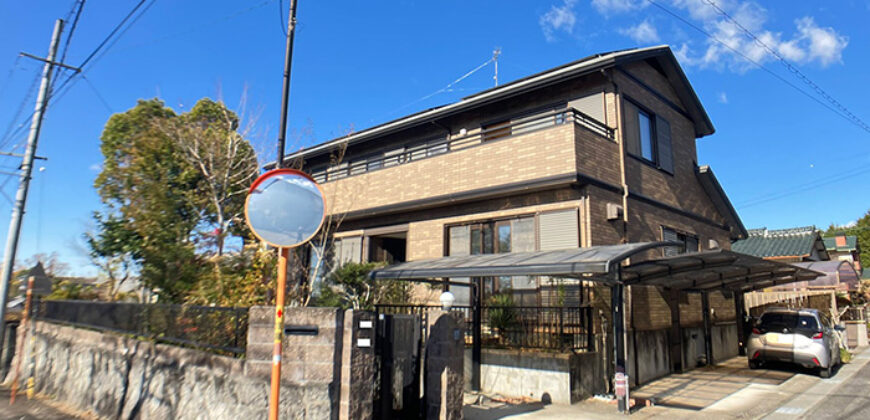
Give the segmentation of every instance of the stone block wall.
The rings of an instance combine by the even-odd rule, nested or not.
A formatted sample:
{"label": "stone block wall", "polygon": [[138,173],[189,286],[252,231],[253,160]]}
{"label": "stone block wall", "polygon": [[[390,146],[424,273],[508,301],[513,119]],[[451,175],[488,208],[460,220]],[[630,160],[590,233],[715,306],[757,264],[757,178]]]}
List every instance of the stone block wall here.
{"label": "stone block wall", "polygon": [[[42,322],[36,322],[36,391],[102,418],[178,419],[193,418],[224,419],[250,419],[268,417],[269,381],[246,375],[244,360],[173,346],[141,341],[120,336]],[[280,412],[282,418],[311,419],[336,418],[332,387],[329,383],[309,381],[282,383]]]}
{"label": "stone block wall", "polygon": [[[340,364],[340,349],[343,342],[344,326],[343,321],[344,313],[337,308],[285,308],[284,317],[285,327],[317,327],[317,335],[285,335],[283,340],[282,381],[287,383],[304,382],[334,383],[341,377],[338,368]],[[270,381],[274,335],[274,307],[251,307],[249,314],[249,324],[246,354],[246,374]],[[337,387],[332,393],[338,392]]]}
{"label": "stone block wall", "polygon": [[[36,322],[36,391],[102,418],[135,418],[174,419],[197,418],[221,419],[266,418],[268,413],[274,332],[274,307],[255,307],[250,309],[246,359],[222,356],[191,349],[138,340],[117,335],[43,322]],[[305,327],[309,334],[286,334],[283,342],[280,408],[281,418],[308,419],[372,419],[378,366],[374,353],[376,321],[373,313],[332,308],[285,308],[285,327]],[[341,413],[342,406],[351,408]],[[370,339],[365,344],[359,339]]]}
{"label": "stone block wall", "polygon": [[465,333],[463,328],[452,315],[443,311],[430,311],[428,318],[428,338],[425,349],[425,371],[424,375],[426,414],[426,419],[457,420],[462,419],[462,414],[464,379],[464,369]]}

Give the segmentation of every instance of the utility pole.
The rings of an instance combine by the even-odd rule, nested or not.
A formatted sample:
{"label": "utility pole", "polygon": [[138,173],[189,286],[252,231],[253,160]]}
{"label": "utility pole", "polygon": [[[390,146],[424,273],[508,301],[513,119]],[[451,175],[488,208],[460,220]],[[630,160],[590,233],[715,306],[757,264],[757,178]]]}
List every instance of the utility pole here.
{"label": "utility pole", "polygon": [[290,0],[290,4],[286,44],[284,74],[283,77],[283,88],[278,145],[278,155],[276,163],[276,168],[282,168],[285,150],[285,146],[289,97],[291,68],[294,37],[294,33],[296,22],[296,10],[297,0]]}
{"label": "utility pole", "polygon": [[[276,312],[274,331],[273,358],[270,386],[269,409],[268,416],[269,420],[279,420],[281,377],[281,365],[284,324],[283,316],[286,288],[287,265],[289,254],[289,248],[279,247],[278,252],[278,280],[275,306]],[[287,36],[286,43],[282,98],[276,168],[282,168],[284,163],[286,134],[293,46],[297,4],[297,0],[290,0]]]}
{"label": "utility pole", "polygon": [[21,227],[36,150],[44,113],[50,96],[50,83],[55,64],[55,59],[64,22],[59,18],[55,24],[47,58],[41,61],[45,62],[42,78],[28,137],[26,150],[22,162],[20,173],[20,181],[12,213],[5,251],[2,275],[0,279],[0,329],[0,348],[3,348],[5,337],[5,317],[8,291],[14,268],[14,264]]}

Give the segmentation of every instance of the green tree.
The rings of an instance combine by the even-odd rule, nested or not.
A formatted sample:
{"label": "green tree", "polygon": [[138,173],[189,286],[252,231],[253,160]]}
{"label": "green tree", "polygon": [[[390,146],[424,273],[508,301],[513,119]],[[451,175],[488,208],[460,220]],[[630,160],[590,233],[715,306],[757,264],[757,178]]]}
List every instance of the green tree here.
{"label": "green tree", "polygon": [[356,263],[348,262],[339,267],[329,274],[321,285],[320,294],[315,303],[316,306],[333,306],[345,308],[372,310],[377,303],[406,303],[410,296],[410,288],[409,283],[392,280],[384,280],[374,281],[369,277],[369,273],[376,268],[382,267],[384,263]]}
{"label": "green tree", "polygon": [[94,184],[107,208],[105,216],[97,223],[109,237],[122,237],[125,242],[120,248],[135,255],[142,281],[150,287],[159,289],[160,297],[172,301],[178,301],[191,289],[202,269],[202,262],[196,254],[191,234],[199,222],[199,210],[202,200],[195,194],[201,175],[181,156],[181,152],[175,142],[156,127],[156,122],[177,118],[176,114],[157,99],[139,101],[135,107],[123,113],[113,115],[107,123],[101,137],[101,150],[104,157],[103,168]]}
{"label": "green tree", "polygon": [[[85,238],[91,259],[116,286],[135,270],[144,284],[157,290],[162,299],[172,301],[188,301],[192,299],[215,301],[215,294],[229,289],[207,287],[199,282],[227,283],[223,277],[232,267],[242,267],[237,256],[223,262],[226,239],[236,235],[242,243],[248,234],[242,215],[246,191],[259,172],[256,154],[245,136],[252,124],[239,133],[240,118],[222,103],[205,98],[201,100],[187,113],[177,114],[157,99],[141,100],[130,110],[112,116],[103,130],[101,148],[104,158],[103,169],[94,183],[107,209],[93,216],[99,229]],[[228,273],[233,277],[240,273]]]}

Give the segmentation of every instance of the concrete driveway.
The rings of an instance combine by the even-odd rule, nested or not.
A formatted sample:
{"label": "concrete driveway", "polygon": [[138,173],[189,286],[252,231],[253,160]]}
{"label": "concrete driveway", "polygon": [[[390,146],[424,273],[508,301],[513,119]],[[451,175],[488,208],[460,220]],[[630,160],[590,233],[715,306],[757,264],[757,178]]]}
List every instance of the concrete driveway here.
{"label": "concrete driveway", "polygon": [[[852,381],[865,366],[870,366],[870,348],[857,349],[851,363],[842,366],[831,379],[821,379],[812,371],[785,364],[757,370],[748,369],[745,358],[734,358],[716,366],[697,369],[683,374],[676,374],[665,377],[632,391],[632,397],[650,398],[656,405],[636,408],[630,417],[634,419],[663,418],[670,420],[703,418],[707,420],[722,419],[779,419],[812,418],[818,414],[817,410],[828,410],[822,402],[837,394],[835,390]],[[513,405],[506,404],[470,405],[463,408],[464,417],[471,420],[518,419],[626,419],[617,412],[615,404],[593,399],[588,399],[570,406],[560,405],[543,405],[532,403]],[[863,405],[855,412],[864,410]]]}
{"label": "concrete driveway", "polygon": [[768,385],[779,385],[792,378],[797,372],[790,366],[780,370],[778,365],[768,369],[749,369],[745,357],[735,357],[715,366],[710,366],[696,369],[680,374],[673,374],[644,385],[630,393],[633,398],[649,401],[654,405],[697,410],[702,410],[737,392],[751,384]]}

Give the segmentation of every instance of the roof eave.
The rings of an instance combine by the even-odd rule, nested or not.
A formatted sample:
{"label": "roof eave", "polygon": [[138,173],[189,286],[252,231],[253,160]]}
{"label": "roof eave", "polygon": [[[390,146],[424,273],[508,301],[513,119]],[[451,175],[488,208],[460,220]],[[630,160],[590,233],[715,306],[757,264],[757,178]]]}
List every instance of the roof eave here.
{"label": "roof eave", "polygon": [[[658,58],[677,80],[670,81],[683,88],[677,88],[678,93],[684,101],[691,104],[689,113],[694,120],[696,138],[712,134],[715,130],[707,114],[672,52],[667,44],[639,49],[617,51],[592,56],[529,76],[464,98],[457,102],[417,113],[352,134],[310,147],[284,156],[284,161],[330,152],[340,145],[345,144],[349,146],[359,143],[374,137],[388,135],[404,129],[423,124],[469,109],[521,94],[540,87],[555,84],[570,78],[578,77],[617,65],[650,58]],[[274,167],[275,161],[265,164],[266,169]],[[661,60],[665,56],[668,60]]]}

